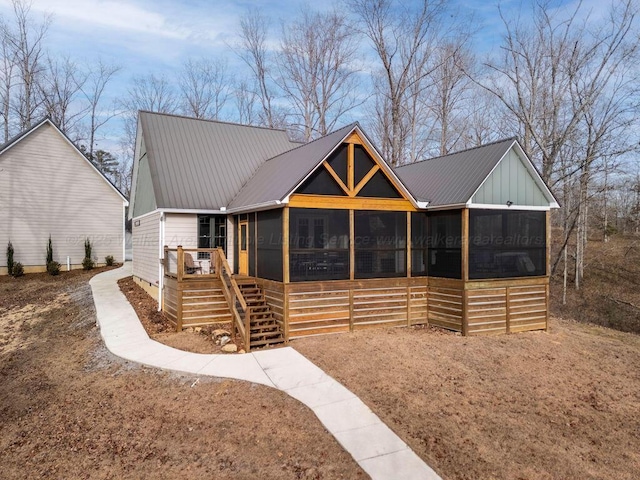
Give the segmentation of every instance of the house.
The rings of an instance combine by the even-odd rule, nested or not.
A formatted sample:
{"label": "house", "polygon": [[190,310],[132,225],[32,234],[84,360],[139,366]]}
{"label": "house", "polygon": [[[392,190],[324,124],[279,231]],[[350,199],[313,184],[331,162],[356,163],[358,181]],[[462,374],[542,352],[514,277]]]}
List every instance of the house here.
{"label": "house", "polygon": [[85,255],[84,242],[88,238],[91,242],[94,261],[102,265],[106,256],[111,255],[117,263],[124,260],[124,227],[125,211],[128,201],[118,190],[78,149],[50,119],[46,118],[0,147],[0,245],[2,252],[0,259],[0,274],[7,274],[7,259],[5,254],[8,243],[12,243],[14,250],[14,261],[22,263],[26,272],[37,272],[46,270],[46,252],[49,236],[52,241],[54,260],[61,264],[63,270],[81,267]]}
{"label": "house", "polygon": [[549,210],[558,204],[514,138],[458,153],[392,169],[380,155],[357,122],[307,144],[293,144],[282,131],[140,111],[136,144],[132,201],[134,279],[158,299],[159,305],[179,328],[217,321],[231,321],[249,339],[269,343],[269,335],[287,340],[306,335],[351,331],[360,328],[431,323],[467,334],[510,332],[547,328],[549,269]]}

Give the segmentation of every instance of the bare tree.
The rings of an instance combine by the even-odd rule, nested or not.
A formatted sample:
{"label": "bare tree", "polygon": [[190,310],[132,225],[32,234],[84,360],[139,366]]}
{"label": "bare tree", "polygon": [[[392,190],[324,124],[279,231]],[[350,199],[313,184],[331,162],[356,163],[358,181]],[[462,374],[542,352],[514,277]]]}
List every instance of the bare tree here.
{"label": "bare tree", "polygon": [[255,85],[255,94],[261,105],[261,111],[259,115],[260,123],[270,128],[285,127],[284,117],[274,106],[274,87],[270,81],[271,69],[271,64],[267,48],[267,36],[269,28],[269,20],[258,10],[249,10],[240,20],[240,44],[237,50],[238,54],[251,70]]}
{"label": "bare tree", "polygon": [[87,76],[78,68],[76,64],[67,57],[55,58],[48,56],[45,62],[45,68],[38,85],[42,102],[44,113],[52,119],[67,135],[72,136],[72,131],[76,130],[77,125],[86,112],[86,108],[79,107],[77,100]]}
{"label": "bare tree", "polygon": [[226,62],[219,60],[212,60],[203,58],[198,60],[188,59],[183,66],[179,81],[182,94],[182,105],[181,109],[184,114],[198,118],[211,119],[219,119],[223,108],[230,95],[228,83]]}
{"label": "bare tree", "polygon": [[292,104],[293,116],[293,126],[299,129],[306,141],[316,136],[323,136],[333,129],[337,121],[352,109],[363,103],[356,95],[357,81],[355,63],[358,46],[354,32],[342,13],[335,12],[325,13],[310,12],[304,9],[297,19],[288,24],[283,24],[282,32],[281,49],[278,59],[279,70],[278,83]]}
{"label": "bare tree", "polygon": [[40,23],[34,23],[30,15],[32,2],[25,0],[12,0],[15,25],[4,32],[13,54],[15,61],[17,77],[16,87],[18,91],[17,103],[14,107],[18,116],[20,129],[25,129],[30,127],[40,105],[38,81],[43,69],[44,49],[44,41],[52,18],[47,14]]}
{"label": "bare tree", "polygon": [[0,65],[1,70],[0,72],[1,80],[0,88],[1,112],[3,123],[4,142],[8,141],[10,134],[10,130],[12,97],[14,86],[14,80],[16,64],[15,54],[8,37],[9,28],[5,23],[3,19],[0,25],[0,53],[2,57]]}
{"label": "bare tree", "polygon": [[[633,70],[626,66],[635,64],[638,49],[634,31],[636,7],[632,0],[612,4],[609,15],[605,20],[597,22],[584,15],[582,3],[578,3],[568,15],[551,7],[548,2],[535,4],[530,28],[522,19],[512,20],[502,16],[506,32],[503,48],[504,56],[500,61],[486,64],[495,75],[492,82],[481,82],[484,87],[493,93],[520,123],[526,152],[540,163],[543,177],[551,186],[561,190],[565,199],[563,205],[564,249],[575,228],[577,237],[575,257],[575,287],[579,288],[583,273],[583,261],[587,235],[587,210],[592,176],[602,161],[635,147],[636,141],[629,128],[637,121],[636,108],[632,99],[637,93]],[[575,200],[566,197],[578,195]]]}
{"label": "bare tree", "polygon": [[[418,121],[410,115],[416,111],[415,102],[421,102],[421,96],[434,65],[432,55],[443,33],[442,15],[445,11],[446,2],[438,0],[423,0],[417,3],[395,5],[391,0],[351,0],[349,4],[351,10],[355,12],[365,34],[369,39],[381,63],[381,67],[376,83],[377,122],[379,126],[375,128],[381,135],[379,140],[383,155],[395,166],[408,161],[413,161],[417,158],[406,158],[407,147],[412,141],[409,134],[415,129],[410,126]],[[379,116],[385,114],[388,118]]]}
{"label": "bare tree", "polygon": [[474,58],[466,43],[468,39],[462,36],[445,42],[435,53],[435,67],[431,75],[432,85],[428,92],[427,101],[430,107],[431,116],[436,126],[438,150],[438,155],[445,155],[455,150],[465,146],[465,135],[469,127],[467,120],[472,109],[470,94],[472,90],[472,85],[467,73],[473,70]]}
{"label": "bare tree", "polygon": [[236,108],[238,115],[238,119],[239,123],[247,125],[252,125],[256,124],[255,105],[257,101],[257,96],[254,89],[250,88],[248,81],[244,80],[238,83],[234,93]]}
{"label": "bare tree", "polygon": [[100,59],[89,70],[87,79],[82,88],[83,93],[88,105],[88,133],[87,138],[89,158],[93,158],[97,134],[100,128],[117,115],[115,101],[112,107],[107,109],[101,108],[104,94],[108,84],[120,70],[119,66],[107,64]]}

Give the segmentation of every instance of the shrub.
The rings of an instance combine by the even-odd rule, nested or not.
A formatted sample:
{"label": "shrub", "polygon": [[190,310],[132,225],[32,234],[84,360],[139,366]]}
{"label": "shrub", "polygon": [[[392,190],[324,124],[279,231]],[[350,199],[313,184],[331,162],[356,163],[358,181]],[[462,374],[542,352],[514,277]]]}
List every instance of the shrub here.
{"label": "shrub", "polygon": [[57,261],[52,261],[47,263],[47,267],[46,268],[48,273],[53,276],[59,275],[60,271],[60,265]]}
{"label": "shrub", "polygon": [[105,264],[108,266],[113,266],[115,262],[114,259],[115,258],[111,255],[109,255],[105,257]]}
{"label": "shrub", "polygon": [[46,264],[48,267],[49,263],[53,262],[53,250],[51,236],[49,236],[46,255]]}
{"label": "shrub", "polygon": [[95,265],[93,260],[92,259],[92,247],[89,238],[86,238],[84,245],[85,251],[85,257],[82,263],[84,271],[85,270],[91,270],[94,266]]}
{"label": "shrub", "polygon": [[94,267],[94,263],[92,259],[90,258],[84,258],[82,262],[83,269],[86,270],[90,270]]}
{"label": "shrub", "polygon": [[13,277],[20,277],[24,275],[24,270],[23,265],[19,262],[15,262],[13,265],[11,272],[10,272]]}
{"label": "shrub", "polygon": [[7,259],[7,270],[9,275],[11,275],[13,270],[14,264],[14,250],[11,242],[9,240],[6,253]]}

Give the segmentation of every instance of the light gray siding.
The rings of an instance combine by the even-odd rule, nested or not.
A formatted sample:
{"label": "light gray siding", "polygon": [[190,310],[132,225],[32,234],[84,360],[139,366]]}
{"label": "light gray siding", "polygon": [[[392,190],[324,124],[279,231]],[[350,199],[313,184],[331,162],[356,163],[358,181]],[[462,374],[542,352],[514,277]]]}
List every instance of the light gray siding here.
{"label": "light gray siding", "polygon": [[479,204],[487,204],[504,205],[509,201],[518,206],[532,206],[549,207],[549,201],[533,177],[516,151],[512,148],[486,179],[472,198],[472,203]]}
{"label": "light gray siding", "polygon": [[160,242],[160,212],[155,212],[150,214],[133,220],[133,275],[154,285],[158,285],[159,276]]}
{"label": "light gray siding", "polygon": [[165,214],[164,244],[172,248],[176,248],[179,244],[185,248],[197,248],[198,244],[198,220],[196,214]]}
{"label": "light gray siding", "polygon": [[92,241],[94,260],[103,264],[105,256],[111,255],[119,262],[123,261],[123,240],[124,200],[115,190],[64,137],[51,123],[45,122],[26,135],[0,156],[0,266],[6,266],[5,252],[8,241],[12,242],[15,252],[14,259],[27,267],[43,266],[46,262],[46,246],[50,235],[52,240],[55,260],[66,266],[68,256],[72,265],[79,266],[84,258],[84,242],[87,237]]}

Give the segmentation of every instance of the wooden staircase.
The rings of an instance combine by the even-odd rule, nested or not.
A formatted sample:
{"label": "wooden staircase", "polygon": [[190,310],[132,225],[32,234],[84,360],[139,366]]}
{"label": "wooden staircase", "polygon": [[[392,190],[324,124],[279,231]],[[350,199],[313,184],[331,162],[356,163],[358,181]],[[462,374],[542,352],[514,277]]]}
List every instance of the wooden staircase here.
{"label": "wooden staircase", "polygon": [[214,323],[230,322],[232,319],[228,304],[224,296],[220,287],[202,287],[198,288],[185,289],[183,292],[182,303],[182,328],[207,325]]}
{"label": "wooden staircase", "polygon": [[247,304],[247,307],[251,309],[250,336],[250,347],[251,349],[284,343],[284,337],[280,323],[275,317],[270,307],[267,303],[262,289],[251,277],[237,277],[236,280],[239,288]]}

